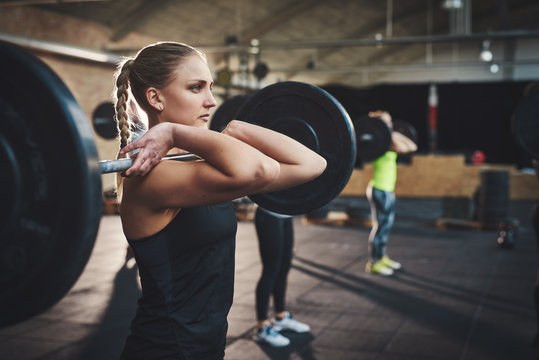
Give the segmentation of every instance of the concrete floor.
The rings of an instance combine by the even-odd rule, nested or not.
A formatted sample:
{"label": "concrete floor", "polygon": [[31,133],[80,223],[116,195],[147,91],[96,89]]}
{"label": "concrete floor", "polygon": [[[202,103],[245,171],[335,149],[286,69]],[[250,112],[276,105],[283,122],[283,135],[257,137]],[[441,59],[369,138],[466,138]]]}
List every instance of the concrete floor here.
{"label": "concrete floor", "polygon": [[[288,347],[276,349],[252,341],[255,326],[254,289],[261,269],[253,223],[248,221],[238,223],[235,300],[230,313],[226,360],[289,359],[319,360],[352,359],[460,359],[465,360],[538,359],[539,350],[530,346],[537,329],[533,297],[538,263],[536,239],[530,223],[532,202],[515,202],[510,204],[510,215],[521,221],[515,248],[502,250],[496,243],[496,231],[460,230],[439,230],[433,224],[443,211],[439,200],[398,199],[396,223],[390,238],[389,249],[391,256],[403,263],[404,269],[395,276],[386,278],[364,273],[369,228],[357,226],[309,225],[300,217],[295,218],[295,256],[288,284],[288,307],[296,318],[311,325],[311,333],[302,335],[285,333],[292,341]],[[122,348],[139,294],[136,266],[124,264],[125,244],[118,216],[103,216],[94,251],[82,275],[68,294],[50,310],[23,323],[0,329],[0,359],[11,360],[116,359]],[[366,199],[358,199],[358,206],[368,209]]]}

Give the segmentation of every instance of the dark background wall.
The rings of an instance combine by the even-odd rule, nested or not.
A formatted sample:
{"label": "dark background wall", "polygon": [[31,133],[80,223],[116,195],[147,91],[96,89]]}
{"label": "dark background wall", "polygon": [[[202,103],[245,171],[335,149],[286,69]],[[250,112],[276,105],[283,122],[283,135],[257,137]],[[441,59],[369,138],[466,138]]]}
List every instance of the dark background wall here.
{"label": "dark background wall", "polygon": [[[517,105],[530,81],[512,81],[508,82],[456,83],[436,84],[438,95],[438,119],[437,152],[448,153],[464,153],[469,157],[473,151],[480,150],[486,154],[486,163],[495,163],[514,164],[518,167],[531,167],[531,158],[521,151],[514,140],[511,130],[511,119]],[[408,121],[417,129],[419,140],[419,151],[425,153],[430,151],[428,135],[428,96],[430,83],[423,84],[384,84],[363,88],[355,88],[327,85],[323,88],[340,101],[347,110],[352,119],[364,115],[369,111],[380,109],[388,110],[394,118]]]}

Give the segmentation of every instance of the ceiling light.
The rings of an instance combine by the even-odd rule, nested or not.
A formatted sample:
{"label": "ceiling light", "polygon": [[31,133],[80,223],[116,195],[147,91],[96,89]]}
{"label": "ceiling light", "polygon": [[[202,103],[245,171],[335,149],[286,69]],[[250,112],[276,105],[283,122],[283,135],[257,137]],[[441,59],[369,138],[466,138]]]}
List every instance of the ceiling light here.
{"label": "ceiling light", "polygon": [[249,53],[255,55],[259,54],[260,52],[260,47],[259,49],[260,42],[258,39],[254,38],[250,40],[250,44]]}
{"label": "ceiling light", "polygon": [[447,10],[453,10],[460,9],[463,7],[463,3],[462,0],[444,0],[443,4],[442,2],[442,7]]}
{"label": "ceiling light", "polygon": [[490,41],[488,40],[484,40],[482,44],[482,49],[479,56],[480,60],[484,62],[489,62],[493,60],[493,54],[491,50],[490,49]]}
{"label": "ceiling light", "polygon": [[500,69],[499,65],[495,64],[491,64],[489,70],[490,68],[490,72],[494,74],[497,73],[498,73],[499,69]]}

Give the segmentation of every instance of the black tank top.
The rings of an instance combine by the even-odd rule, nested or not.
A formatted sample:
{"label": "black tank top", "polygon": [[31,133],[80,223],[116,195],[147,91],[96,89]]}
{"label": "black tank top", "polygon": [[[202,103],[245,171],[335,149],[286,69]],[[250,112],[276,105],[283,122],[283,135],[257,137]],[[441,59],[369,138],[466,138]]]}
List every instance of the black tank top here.
{"label": "black tank top", "polygon": [[131,333],[128,337],[122,355],[121,359],[223,359],[228,325],[227,317],[233,298],[235,247],[235,238],[237,227],[237,222],[231,202],[211,206],[182,209],[170,224],[154,235],[137,241],[128,241],[134,252],[139,270],[142,287],[142,295],[138,302],[138,309],[131,325]]}

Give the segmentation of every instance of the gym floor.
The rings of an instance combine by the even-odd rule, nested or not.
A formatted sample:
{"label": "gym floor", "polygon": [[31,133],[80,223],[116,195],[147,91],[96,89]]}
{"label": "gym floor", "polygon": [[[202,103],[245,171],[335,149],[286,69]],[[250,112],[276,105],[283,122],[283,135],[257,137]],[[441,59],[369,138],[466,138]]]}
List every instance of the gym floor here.
{"label": "gym floor", "polygon": [[[295,317],[311,325],[310,334],[284,334],[291,339],[291,345],[279,349],[257,344],[252,340],[255,328],[254,289],[261,269],[254,226],[250,221],[239,222],[237,242],[235,301],[230,313],[226,360],[287,359],[393,359],[486,359],[538,359],[539,349],[531,347],[537,328],[533,297],[538,263],[536,238],[531,225],[532,202],[520,201],[510,203],[509,214],[521,222],[514,249],[504,249],[496,245],[496,231],[460,229],[439,230],[434,225],[442,210],[440,201],[435,199],[405,199],[397,198],[396,222],[389,241],[389,255],[403,263],[404,269],[395,276],[386,278],[365,273],[368,228],[357,226],[308,225],[301,217],[295,218],[295,255],[288,285],[288,306]],[[118,216],[103,216],[93,254],[82,275],[67,296],[47,312],[15,326],[0,329],[0,360],[37,360],[68,359],[89,360],[116,359],[123,345],[139,294],[136,265],[124,262],[126,246]],[[368,211],[368,202],[358,197],[357,205]]]}

